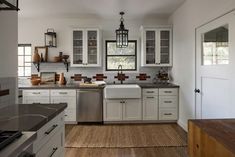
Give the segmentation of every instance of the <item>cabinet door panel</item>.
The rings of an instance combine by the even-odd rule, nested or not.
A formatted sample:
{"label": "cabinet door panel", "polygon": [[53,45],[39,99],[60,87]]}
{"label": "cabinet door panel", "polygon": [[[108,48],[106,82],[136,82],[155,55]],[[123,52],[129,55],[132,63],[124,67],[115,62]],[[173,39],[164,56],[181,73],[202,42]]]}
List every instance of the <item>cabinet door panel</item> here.
{"label": "cabinet door panel", "polygon": [[120,103],[123,101],[119,100],[106,100],[104,109],[104,120],[107,121],[121,121],[122,119],[122,105],[124,104]]}
{"label": "cabinet door panel", "polygon": [[141,110],[142,112],[141,103],[141,99],[127,99],[129,100],[124,100],[125,102],[123,105],[123,120],[128,120],[126,121],[133,120],[142,120],[142,114]]}
{"label": "cabinet door panel", "polygon": [[98,31],[96,30],[88,30],[87,33],[87,60],[88,64],[98,64]]}
{"label": "cabinet door panel", "polygon": [[72,60],[73,64],[75,64],[82,65],[84,61],[83,62],[84,56],[83,54],[84,50],[84,35],[83,30],[74,30],[73,33],[73,62]]}
{"label": "cabinet door panel", "polygon": [[143,99],[143,119],[146,120],[158,120],[158,97],[156,96],[144,96]]}
{"label": "cabinet door panel", "polygon": [[145,58],[146,56],[145,64],[155,64],[156,62],[156,31],[154,30],[148,30],[146,31],[145,32],[145,51],[146,53],[145,56],[146,54]]}

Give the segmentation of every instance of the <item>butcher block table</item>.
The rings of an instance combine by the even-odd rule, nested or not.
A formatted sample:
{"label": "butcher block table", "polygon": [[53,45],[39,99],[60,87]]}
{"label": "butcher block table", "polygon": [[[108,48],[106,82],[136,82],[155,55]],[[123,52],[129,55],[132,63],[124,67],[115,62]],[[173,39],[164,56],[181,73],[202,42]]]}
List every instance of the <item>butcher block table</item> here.
{"label": "butcher block table", "polygon": [[213,120],[189,120],[188,145],[188,147],[189,157],[235,157],[235,119],[215,119]]}

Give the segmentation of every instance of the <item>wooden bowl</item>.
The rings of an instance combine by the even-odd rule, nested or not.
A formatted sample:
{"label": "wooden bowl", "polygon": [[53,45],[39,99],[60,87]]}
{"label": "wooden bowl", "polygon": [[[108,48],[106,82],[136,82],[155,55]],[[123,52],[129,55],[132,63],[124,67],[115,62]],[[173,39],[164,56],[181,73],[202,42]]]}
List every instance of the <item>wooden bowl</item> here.
{"label": "wooden bowl", "polygon": [[54,58],[54,62],[61,62],[62,60],[63,59],[59,56],[55,56]]}
{"label": "wooden bowl", "polygon": [[31,84],[34,85],[40,85],[38,84],[42,81],[39,79],[31,79]]}

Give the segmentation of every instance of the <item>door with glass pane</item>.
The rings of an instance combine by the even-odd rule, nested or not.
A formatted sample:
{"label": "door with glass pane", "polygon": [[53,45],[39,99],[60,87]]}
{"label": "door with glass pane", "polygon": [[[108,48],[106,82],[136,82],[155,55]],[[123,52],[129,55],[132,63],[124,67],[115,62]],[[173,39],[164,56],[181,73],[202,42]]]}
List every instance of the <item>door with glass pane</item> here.
{"label": "door with glass pane", "polygon": [[163,65],[170,65],[171,63],[171,29],[160,29],[159,32],[160,40],[159,38],[160,44],[160,57],[159,55],[160,59],[160,64]]}
{"label": "door with glass pane", "polygon": [[211,22],[196,29],[196,87],[195,91],[196,95],[196,118],[200,119],[223,118],[235,118],[235,101],[234,97],[235,89],[235,74],[234,70],[235,64],[235,36],[234,38],[235,30],[235,12],[223,16]]}
{"label": "door with glass pane", "polygon": [[78,65],[82,65],[84,62],[84,35],[83,30],[74,30],[73,33],[73,49],[72,64]]}
{"label": "door with glass pane", "polygon": [[98,31],[96,30],[87,30],[86,34],[87,32],[87,64],[90,65],[94,65],[98,64],[98,51],[99,47],[98,40]]}
{"label": "door with glass pane", "polygon": [[146,30],[145,33],[145,64],[148,65],[155,65],[157,62],[157,58],[156,43],[157,42],[156,39],[157,33],[156,35],[156,30]]}

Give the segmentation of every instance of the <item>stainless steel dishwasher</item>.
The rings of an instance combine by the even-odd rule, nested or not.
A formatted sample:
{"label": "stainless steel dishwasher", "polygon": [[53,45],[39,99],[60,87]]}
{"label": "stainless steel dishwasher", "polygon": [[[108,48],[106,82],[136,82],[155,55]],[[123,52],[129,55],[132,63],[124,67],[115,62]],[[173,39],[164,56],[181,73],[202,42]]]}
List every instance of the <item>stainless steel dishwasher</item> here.
{"label": "stainless steel dishwasher", "polygon": [[103,89],[80,89],[78,90],[77,91],[77,122],[103,122]]}

